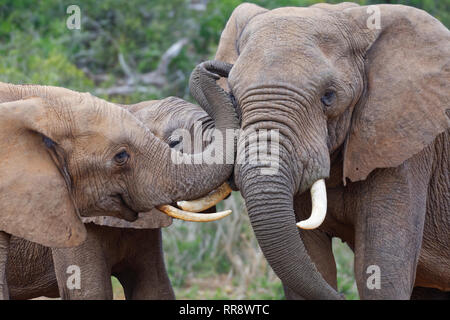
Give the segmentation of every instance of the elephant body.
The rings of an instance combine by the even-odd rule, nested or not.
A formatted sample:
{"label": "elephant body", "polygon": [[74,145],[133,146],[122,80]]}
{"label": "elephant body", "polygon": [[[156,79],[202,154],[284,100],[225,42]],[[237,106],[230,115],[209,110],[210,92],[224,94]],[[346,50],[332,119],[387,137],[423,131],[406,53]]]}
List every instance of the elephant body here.
{"label": "elephant body", "polygon": [[[251,224],[265,257],[283,284],[287,297],[311,299],[342,299],[336,289],[336,269],[331,249],[331,237],[339,237],[348,243],[355,253],[355,275],[361,299],[406,299],[426,296],[428,292],[439,290],[445,296],[450,289],[449,257],[450,223],[449,187],[450,69],[450,31],[436,19],[424,11],[408,6],[386,4],[366,6],[346,2],[334,5],[322,3],[307,7],[289,7],[270,10],[246,2],[235,8],[222,33],[215,59],[234,65],[227,80],[219,84],[233,96],[241,122],[241,132],[238,141],[234,180],[245,200]],[[278,150],[261,161],[252,162],[261,150],[267,149],[267,139],[254,139],[254,133],[276,131]],[[275,166],[277,170],[267,175],[267,168]],[[421,294],[412,292],[416,285]]]}
{"label": "elephant body", "polygon": [[[27,299],[43,296],[67,299],[112,299],[111,276],[115,276],[123,286],[126,299],[171,299],[175,298],[165,267],[162,246],[161,228],[170,226],[173,219],[155,209],[148,213],[140,213],[136,221],[130,222],[110,216],[90,217],[82,218],[87,230],[87,239],[79,246],[72,248],[50,248],[15,237],[11,239],[8,263],[6,271],[11,299]],[[179,142],[172,147],[183,152],[192,153],[192,144],[178,139],[177,130],[184,129],[190,132],[192,138],[202,138],[203,132],[197,132],[198,129],[214,129],[214,122],[202,108],[175,97],[170,97],[162,100],[147,101],[132,105],[121,105],[143,122],[154,135],[167,144]],[[67,282],[72,274],[71,266],[78,266],[80,271],[80,289],[69,288]],[[212,212],[213,208],[203,212]],[[153,168],[157,173],[160,168]]]}
{"label": "elephant body", "polygon": [[[375,170],[363,181],[342,185],[342,157],[338,154],[331,166],[330,177],[327,181],[328,209],[327,217],[319,229],[302,231],[301,236],[308,252],[318,269],[330,285],[337,289],[336,268],[331,246],[332,237],[337,237],[346,242],[355,254],[355,275],[361,297],[410,299],[413,287],[432,288],[443,295],[450,290],[450,206],[448,169],[450,165],[449,152],[450,148],[449,130],[438,136],[434,142],[420,153],[407,160],[400,167]],[[379,265],[381,274],[396,275],[395,282],[383,281],[379,290],[369,288],[366,284],[368,275],[367,271],[370,265]],[[308,194],[304,193],[295,197],[294,204],[297,220],[303,220],[309,217],[311,210],[311,201]],[[420,297],[424,299],[427,295],[424,292]]]}
{"label": "elephant body", "polygon": [[[195,199],[206,195],[226,181],[232,172],[232,164],[221,163],[207,164],[198,160],[215,149],[226,160],[227,154],[216,141],[211,142],[199,153],[194,154],[187,148],[183,148],[179,134],[173,135],[175,130],[181,128],[198,135],[193,122],[200,121],[200,128],[213,128],[220,131],[237,126],[237,118],[229,115],[235,112],[230,99],[216,83],[216,77],[228,75],[229,67],[220,64],[196,70],[192,75],[191,88],[199,90],[206,86],[213,94],[201,97],[200,108],[178,98],[169,98],[159,101],[150,101],[128,106],[114,104],[85,93],[79,93],[65,88],[34,85],[15,85],[0,82],[0,144],[6,155],[0,162],[0,299],[7,299],[9,290],[6,279],[10,236],[15,236],[53,248],[54,259],[61,259],[66,262],[76,255],[77,246],[83,243],[87,235],[85,225],[79,217],[88,218],[100,225],[147,229],[161,227],[159,219],[165,214],[183,219],[194,216],[199,221],[212,221],[228,215],[230,211],[209,215],[185,212],[171,206],[175,201]],[[85,279],[87,285],[94,285],[97,279],[107,276],[95,274],[91,280]],[[133,296],[136,289],[128,286],[128,296]],[[152,123],[153,133],[144,123]],[[78,296],[91,295],[89,289]],[[106,289],[102,291],[104,297],[110,296]],[[127,221],[114,220],[114,216]],[[173,159],[183,159],[179,164]],[[94,241],[93,246],[101,246]],[[74,248],[65,250],[55,248]]]}
{"label": "elephant body", "polygon": [[[9,260],[7,266],[7,278],[11,299],[30,299],[43,296],[53,298],[60,297],[64,299],[112,299],[113,295],[111,283],[111,275],[115,276],[123,286],[126,299],[171,299],[175,298],[165,267],[162,246],[161,229],[140,229],[105,227],[87,223],[87,239],[83,244],[75,248],[53,249],[15,237],[11,238]],[[76,264],[80,269],[80,289],[70,289],[66,284],[72,273],[68,271],[68,267]]]}

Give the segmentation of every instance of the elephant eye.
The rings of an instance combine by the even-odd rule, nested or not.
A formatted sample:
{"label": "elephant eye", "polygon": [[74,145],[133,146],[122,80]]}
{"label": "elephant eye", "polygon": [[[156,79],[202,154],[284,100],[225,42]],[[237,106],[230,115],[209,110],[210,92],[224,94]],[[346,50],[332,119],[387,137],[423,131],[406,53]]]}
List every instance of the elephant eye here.
{"label": "elephant eye", "polygon": [[328,107],[332,105],[335,102],[336,98],[336,93],[332,90],[327,90],[321,98],[321,101],[324,105]]}
{"label": "elephant eye", "polygon": [[121,151],[115,155],[114,160],[118,165],[122,165],[126,163],[130,157],[130,155],[125,151]]}
{"label": "elephant eye", "polygon": [[178,136],[174,137],[170,136],[172,137],[169,137],[168,142],[170,148],[174,148],[182,142],[182,137]]}
{"label": "elephant eye", "polygon": [[50,149],[51,148],[53,148],[56,144],[53,140],[45,136],[43,136],[43,141],[46,147]]}

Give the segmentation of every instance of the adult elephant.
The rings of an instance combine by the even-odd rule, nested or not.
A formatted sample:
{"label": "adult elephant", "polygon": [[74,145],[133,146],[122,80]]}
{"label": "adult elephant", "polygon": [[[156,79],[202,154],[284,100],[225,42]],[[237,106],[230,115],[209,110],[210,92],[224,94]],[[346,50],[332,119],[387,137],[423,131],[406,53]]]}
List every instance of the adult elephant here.
{"label": "adult elephant", "polygon": [[[239,136],[235,181],[245,199],[251,223],[264,255],[283,283],[288,297],[316,299],[341,299],[336,290],[336,270],[331,248],[331,238],[336,236],[345,240],[355,252],[355,274],[361,298],[409,299],[414,285],[450,291],[450,244],[449,181],[450,31],[437,20],[423,11],[408,6],[382,5],[363,7],[349,3],[335,5],[321,4],[306,8],[281,8],[270,11],[246,2],[235,9],[222,34],[215,59],[234,65],[227,81],[221,84],[234,95],[241,118],[243,133]],[[251,138],[251,134],[263,129],[279,131],[279,152],[272,155],[272,165],[279,160],[278,171],[265,175],[261,169],[268,169],[268,163],[250,161],[258,151],[266,148],[265,141]],[[380,281],[367,286],[366,282],[373,271],[380,271]],[[312,194],[312,215],[307,221],[311,207],[310,199],[302,193],[310,189]],[[299,228],[316,230],[299,232],[295,224],[300,219]],[[326,219],[326,191],[329,205]]]}
{"label": "adult elephant", "polygon": [[[58,297],[65,299],[113,299],[111,276],[115,276],[123,286],[126,299],[171,299],[175,298],[165,266],[162,245],[161,228],[170,226],[173,219],[155,209],[151,213],[140,213],[137,221],[129,222],[113,217],[98,217],[82,218],[87,230],[87,239],[79,246],[72,248],[50,248],[15,237],[11,238],[7,275],[11,299],[28,299],[44,296],[53,298]],[[124,106],[137,118],[158,138],[172,148],[187,153],[193,153],[193,144],[189,141],[183,141],[178,133],[184,129],[192,137],[200,138],[214,128],[214,122],[202,108],[178,98],[172,97],[157,101],[147,101],[131,106]],[[77,271],[70,266],[77,266],[79,271],[77,275],[71,273]],[[79,277],[79,282],[70,282],[75,276]],[[156,175],[159,169],[155,167],[152,171]],[[205,136],[205,144],[210,140]]]}
{"label": "adult elephant", "polygon": [[[200,197],[222,184],[231,174],[233,166],[229,164],[206,164],[201,161],[203,156],[214,150],[225,158],[226,154],[217,142],[212,143],[201,153],[189,154],[176,151],[151,133],[145,125],[124,108],[95,97],[87,93],[78,93],[64,88],[0,83],[0,145],[5,155],[0,160],[0,298],[8,298],[5,272],[10,234],[50,247],[72,247],[81,244],[86,236],[86,230],[79,217],[110,215],[130,221],[136,220],[138,212],[148,212],[156,207],[174,216],[197,220],[209,220],[223,217],[226,212],[209,216],[184,213],[169,205],[175,201]],[[215,121],[216,129],[221,130],[238,125],[231,115],[234,111],[228,96],[222,91],[216,90],[213,96],[205,95],[202,105]],[[193,87],[209,88],[215,85],[216,72],[223,76],[227,75],[228,69],[211,70],[200,82],[197,76],[193,76]],[[182,159],[181,163],[172,160]]]}

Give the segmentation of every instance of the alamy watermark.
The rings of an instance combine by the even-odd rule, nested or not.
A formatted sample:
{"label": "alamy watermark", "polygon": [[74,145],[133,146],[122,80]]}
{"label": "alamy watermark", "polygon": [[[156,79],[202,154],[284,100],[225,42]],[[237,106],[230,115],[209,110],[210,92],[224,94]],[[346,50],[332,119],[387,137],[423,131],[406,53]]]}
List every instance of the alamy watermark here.
{"label": "alamy watermark", "polygon": [[[261,174],[266,175],[273,175],[278,173],[279,165],[279,159],[280,139],[279,130],[275,129],[265,129],[253,130],[227,129],[223,131],[216,129],[209,129],[203,132],[201,122],[194,123],[194,132],[201,132],[201,135],[196,135],[193,140],[191,131],[186,129],[181,128],[176,130],[172,133],[171,140],[177,140],[183,143],[183,153],[178,149],[172,149],[171,154],[171,159],[174,164],[249,164],[256,165],[261,168]],[[240,149],[236,150],[237,144]],[[237,152],[238,157],[234,158]]]}
{"label": "alamy watermark", "polygon": [[67,7],[66,12],[69,16],[66,21],[66,25],[69,30],[80,30],[81,28],[81,11],[79,6],[77,5],[71,5]]}
{"label": "alamy watermark", "polygon": [[381,270],[379,266],[377,265],[371,265],[367,267],[366,273],[371,275],[367,278],[366,285],[369,290],[380,289],[381,289]]}
{"label": "alamy watermark", "polygon": [[66,287],[70,290],[80,290],[81,288],[81,271],[79,266],[75,265],[71,265],[67,267],[66,272],[69,275],[66,282]]}
{"label": "alamy watermark", "polygon": [[366,22],[366,24],[367,28],[373,30],[373,29],[377,29],[377,30],[381,29],[381,12],[379,7],[375,5],[369,5],[366,12],[370,15]]}

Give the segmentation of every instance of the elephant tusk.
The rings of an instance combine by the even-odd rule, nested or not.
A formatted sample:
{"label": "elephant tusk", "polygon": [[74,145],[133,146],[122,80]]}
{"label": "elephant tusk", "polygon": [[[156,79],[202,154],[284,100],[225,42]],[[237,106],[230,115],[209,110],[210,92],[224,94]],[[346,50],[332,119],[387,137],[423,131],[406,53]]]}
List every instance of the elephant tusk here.
{"label": "elephant tusk", "polygon": [[302,229],[314,229],[320,226],[324,220],[326,216],[327,206],[327,200],[326,187],[324,179],[320,179],[315,182],[311,187],[311,194],[312,208],[311,215],[309,219],[298,222],[297,226]]}
{"label": "elephant tusk", "polygon": [[195,213],[182,210],[169,205],[160,205],[157,209],[170,216],[174,218],[183,220],[187,221],[200,222],[209,222],[219,220],[231,214],[232,212],[231,210],[227,210],[219,212],[207,214]]}
{"label": "elephant tusk", "polygon": [[203,211],[212,207],[218,203],[230,194],[232,190],[228,183],[225,182],[218,188],[211,193],[206,196],[202,198],[190,201],[178,201],[177,204],[181,209],[191,212],[199,212]]}

